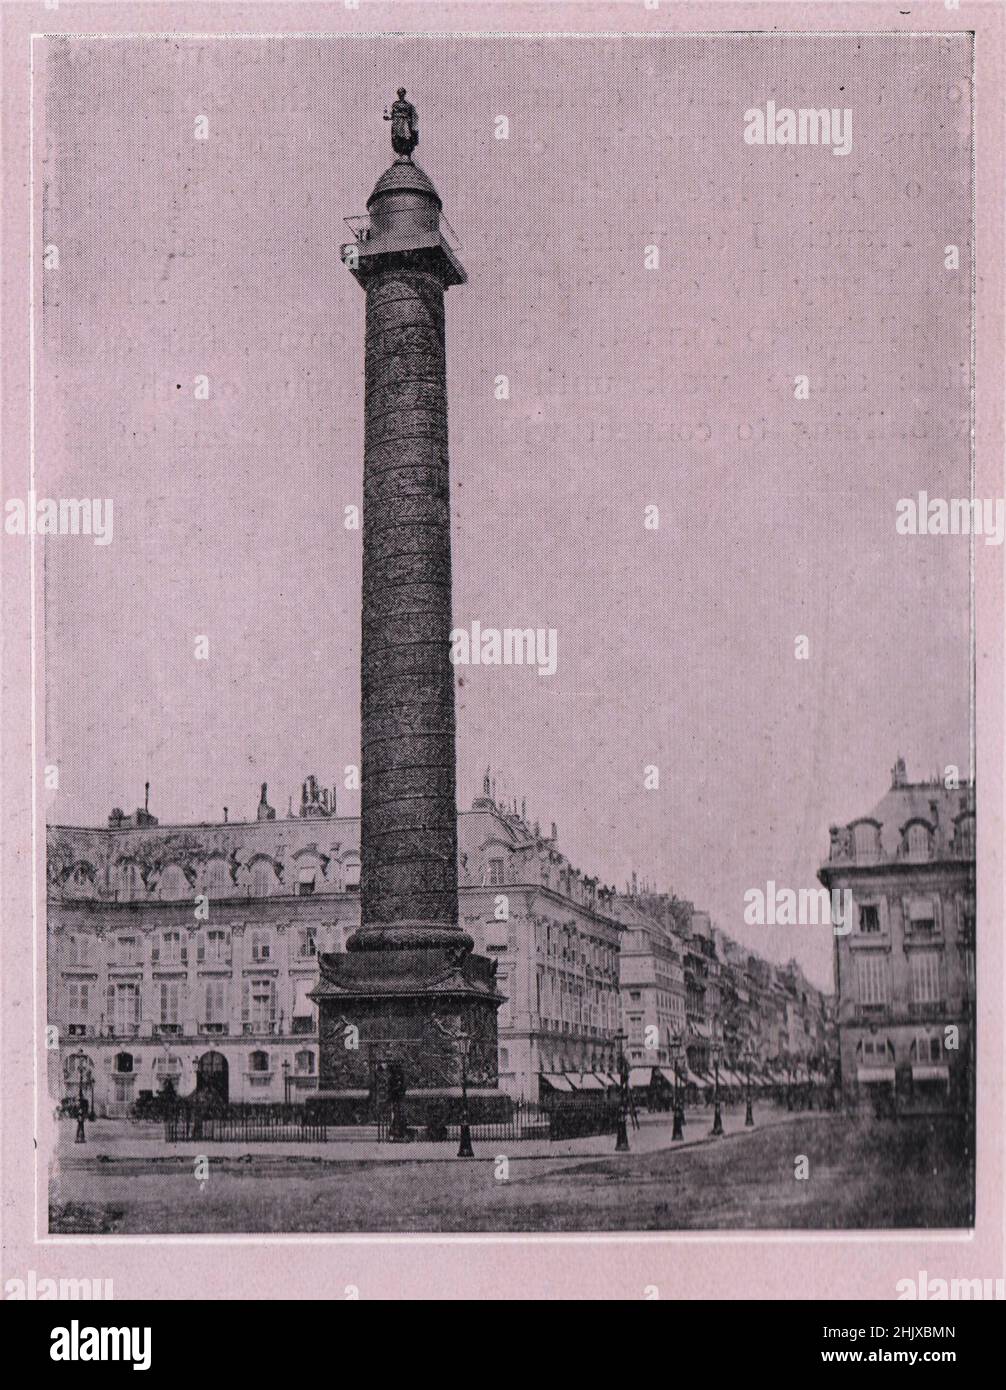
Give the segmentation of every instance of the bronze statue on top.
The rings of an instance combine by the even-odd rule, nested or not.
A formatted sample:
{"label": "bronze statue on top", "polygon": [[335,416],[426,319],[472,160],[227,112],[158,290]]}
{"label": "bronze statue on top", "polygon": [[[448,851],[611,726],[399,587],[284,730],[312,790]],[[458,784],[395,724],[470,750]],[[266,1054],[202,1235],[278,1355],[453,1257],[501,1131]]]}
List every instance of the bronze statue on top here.
{"label": "bronze statue on top", "polygon": [[390,112],[385,108],[383,119],[392,122],[391,140],[393,149],[399,157],[409,158],[419,141],[418,126],[418,114],[414,105],[406,100],[406,88],[398,88],[397,99],[393,104]]}

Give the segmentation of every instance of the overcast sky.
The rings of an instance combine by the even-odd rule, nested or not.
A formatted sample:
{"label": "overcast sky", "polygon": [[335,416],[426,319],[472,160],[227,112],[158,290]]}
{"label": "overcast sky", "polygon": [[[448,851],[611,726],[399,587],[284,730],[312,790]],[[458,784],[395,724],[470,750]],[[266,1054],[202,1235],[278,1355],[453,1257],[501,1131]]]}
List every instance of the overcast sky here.
{"label": "overcast sky", "polygon": [[[112,497],[114,543],[60,537],[47,543],[47,760],[61,767],[49,820],[101,824],[114,804],[131,810],[152,781],[151,809],[165,822],[253,817],[261,780],[281,812],[308,771],[331,784],[358,758],[360,534],[343,529],[343,507],[362,501],[364,294],[338,259],[346,215],[358,214],[392,154],[381,112],[402,84],[421,112],[417,161],[438,186],[470,280],[447,296],[456,624],[555,628],[559,669],[458,668],[458,801],[469,805],[487,766],[583,869],[621,886],[632,871],[709,909],[718,925],[773,957],[795,955],[818,983],[831,982],[828,929],[743,927],[744,890],[767,882],[810,888],[828,846],[828,825],[866,812],[882,795],[899,752],[914,780],[968,760],[968,542],[894,533],[900,496],[966,496],[970,285],[970,52],[964,36],[718,38],[50,41],[43,82],[45,242],[60,247],[60,269],[47,273],[39,344],[38,495]],[[744,112],[766,104],[851,110],[853,149],[746,146]],[[643,530],[645,506],[660,507],[660,531]],[[209,637],[210,660],[194,659],[195,636]],[[660,768],[659,790],[644,789],[645,766]],[[949,244],[960,246],[960,269],[943,268]],[[209,376],[210,399],[193,398],[198,374]],[[809,377],[809,400],[794,399],[796,376]],[[797,636],[809,638],[809,661],[795,659]],[[194,139],[197,116],[208,116],[209,139]],[[497,376],[509,377],[509,400],[496,400]]]}

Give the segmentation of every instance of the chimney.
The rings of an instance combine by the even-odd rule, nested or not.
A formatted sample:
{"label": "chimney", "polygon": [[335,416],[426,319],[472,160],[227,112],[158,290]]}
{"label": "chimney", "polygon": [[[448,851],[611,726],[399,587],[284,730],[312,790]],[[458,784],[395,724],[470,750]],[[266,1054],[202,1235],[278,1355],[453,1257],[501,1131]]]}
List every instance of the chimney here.
{"label": "chimney", "polygon": [[899,755],[892,770],[892,788],[899,788],[907,785],[907,777],[906,766],[904,758]]}
{"label": "chimney", "polygon": [[228,823],[228,808],[225,806],[223,809],[223,820],[225,824]]}
{"label": "chimney", "polygon": [[144,809],[145,813],[149,813],[149,796],[150,784],[148,780],[145,784],[145,796]]}

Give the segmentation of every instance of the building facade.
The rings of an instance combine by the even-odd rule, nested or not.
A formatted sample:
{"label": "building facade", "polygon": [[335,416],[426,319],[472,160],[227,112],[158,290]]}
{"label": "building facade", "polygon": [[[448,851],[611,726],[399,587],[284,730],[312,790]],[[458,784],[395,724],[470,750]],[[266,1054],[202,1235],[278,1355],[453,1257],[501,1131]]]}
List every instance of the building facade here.
{"label": "building facade", "polygon": [[870,813],[832,830],[829,857],[818,873],[825,888],[852,893],[852,930],[834,939],[842,1086],[848,1099],[906,1108],[969,1108],[973,1077],[975,998],[975,824],[973,787],[966,785],[949,789],[939,780],[910,784],[902,758],[895,763],[889,790]]}
{"label": "building facade", "polygon": [[[318,1019],[311,993],[318,986],[318,953],[339,953],[361,920],[359,818],[337,815],[335,794],[308,777],[302,789],[300,811],[277,819],[263,791],[255,821],[162,827],[146,808],[128,816],[116,809],[105,828],[50,826],[47,838],[47,958],[50,1088],[53,1098],[76,1096],[82,1076],[98,1114],[124,1116],[145,1091],[156,1095],[169,1082],[179,1095],[206,1084],[233,1102],[282,1101],[318,1085]],[[619,944],[623,929],[609,911],[615,893],[573,867],[558,848],[555,826],[548,837],[485,795],[458,816],[459,922],[475,941],[475,952],[495,958],[500,994],[498,1059],[501,1089],[537,1100],[541,1074],[608,1072],[617,1066]]]}

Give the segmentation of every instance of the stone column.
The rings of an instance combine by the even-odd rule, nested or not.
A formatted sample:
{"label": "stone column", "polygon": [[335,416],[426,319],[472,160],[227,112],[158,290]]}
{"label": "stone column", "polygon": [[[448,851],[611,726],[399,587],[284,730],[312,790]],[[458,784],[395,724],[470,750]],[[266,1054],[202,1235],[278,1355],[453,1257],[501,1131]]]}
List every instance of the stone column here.
{"label": "stone column", "polygon": [[436,272],[393,265],[367,278],[362,651],[362,921],[364,928],[394,927],[394,940],[419,944],[457,924],[454,673],[449,658],[451,611],[450,491],[448,462],[443,281]]}

